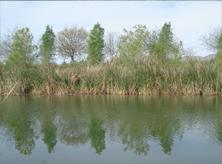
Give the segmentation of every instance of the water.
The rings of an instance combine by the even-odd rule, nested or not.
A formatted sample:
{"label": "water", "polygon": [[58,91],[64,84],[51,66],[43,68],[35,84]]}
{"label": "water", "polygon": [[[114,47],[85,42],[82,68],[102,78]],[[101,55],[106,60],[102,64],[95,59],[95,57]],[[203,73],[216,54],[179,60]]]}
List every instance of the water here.
{"label": "water", "polygon": [[0,163],[7,164],[71,164],[75,163],[94,164],[136,164],[145,164],[149,163],[156,164],[219,164],[222,160],[222,98],[218,97],[131,97],[107,96],[109,97],[91,96],[76,96],[72,97],[12,97],[0,105]]}

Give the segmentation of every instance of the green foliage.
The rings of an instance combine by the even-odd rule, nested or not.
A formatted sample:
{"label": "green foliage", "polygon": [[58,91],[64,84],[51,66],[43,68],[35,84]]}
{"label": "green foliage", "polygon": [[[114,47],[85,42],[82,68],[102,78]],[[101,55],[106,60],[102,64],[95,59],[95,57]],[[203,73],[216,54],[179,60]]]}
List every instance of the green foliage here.
{"label": "green foliage", "polygon": [[13,37],[13,41],[12,45],[11,52],[6,63],[11,66],[14,66],[19,67],[25,64],[34,62],[34,58],[33,53],[36,47],[36,46],[33,45],[33,37],[28,28],[21,28],[23,29],[18,29],[15,33]]}
{"label": "green foliage", "polygon": [[181,54],[180,54],[182,47],[182,42],[177,43],[174,38],[174,35],[172,31],[171,23],[170,22],[164,24],[159,33],[154,32],[149,46],[149,54],[158,56],[158,57],[163,59],[172,58],[176,58],[180,57]]}
{"label": "green foliage", "polygon": [[148,55],[155,56],[161,60],[165,60],[171,58],[177,59],[181,57],[182,47],[182,42],[177,42],[174,37],[170,23],[165,23],[161,29],[160,31],[148,31],[147,27],[142,25],[138,25],[134,27],[131,31],[124,30],[125,34],[121,36],[119,46],[118,44],[118,49],[120,56],[125,58],[126,61],[126,57],[129,59],[135,59],[135,57],[140,58]]}
{"label": "green foliage", "polygon": [[93,28],[90,32],[90,33],[88,41],[88,45],[87,49],[88,51],[88,55],[87,60],[90,62],[88,63],[95,64],[100,63],[103,59],[104,54],[103,53],[103,49],[105,45],[104,40],[104,28],[101,27],[99,23],[96,23]]}
{"label": "green foliage", "polygon": [[42,61],[42,63],[47,64],[48,62],[49,64],[52,59],[53,54],[54,56],[54,47],[55,35],[52,29],[49,25],[46,26],[46,30],[44,34],[42,35],[40,49],[40,53]]}
{"label": "green foliage", "polygon": [[216,61],[218,66],[222,69],[222,32],[221,32],[218,37],[218,39],[216,45],[216,52],[217,50],[216,55]]}
{"label": "green foliage", "polygon": [[11,52],[6,62],[6,67],[9,71],[12,79],[20,82],[20,85],[22,92],[29,92],[29,91],[39,77],[38,71],[34,65],[33,67],[34,61],[35,63],[35,58],[34,54],[36,47],[32,42],[33,42],[33,37],[28,28],[21,28],[23,29],[18,29],[15,33],[13,37]]}
{"label": "green foliage", "polygon": [[120,41],[118,46],[118,50],[120,55],[120,57],[125,58],[124,60],[126,60],[126,58],[130,58],[141,57],[145,55],[146,55],[147,52],[145,51],[147,50],[146,43],[147,39],[149,36],[149,32],[146,26],[140,25],[138,25],[133,27],[133,30],[129,31],[128,32],[125,28],[124,31],[124,36],[123,34],[120,38]]}

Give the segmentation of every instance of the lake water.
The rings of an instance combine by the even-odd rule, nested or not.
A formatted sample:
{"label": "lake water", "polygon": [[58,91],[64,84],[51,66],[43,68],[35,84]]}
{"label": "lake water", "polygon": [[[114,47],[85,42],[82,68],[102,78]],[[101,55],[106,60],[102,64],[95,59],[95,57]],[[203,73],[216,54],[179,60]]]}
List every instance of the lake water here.
{"label": "lake water", "polygon": [[222,98],[218,97],[140,97],[100,96],[74,96],[72,97],[11,97],[0,106],[0,163],[5,164],[110,164],[211,164],[219,164],[222,160]]}

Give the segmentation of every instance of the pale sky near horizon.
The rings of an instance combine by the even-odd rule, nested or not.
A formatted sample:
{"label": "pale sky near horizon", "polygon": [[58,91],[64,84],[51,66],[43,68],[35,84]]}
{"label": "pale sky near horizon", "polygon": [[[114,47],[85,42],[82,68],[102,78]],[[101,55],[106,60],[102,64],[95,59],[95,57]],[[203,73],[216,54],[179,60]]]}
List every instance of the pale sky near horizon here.
{"label": "pale sky near horizon", "polygon": [[83,26],[89,31],[95,23],[98,22],[104,27],[106,32],[116,32],[121,34],[124,28],[129,29],[137,24],[144,24],[151,30],[156,28],[160,28],[166,22],[171,22],[174,32],[178,39],[182,40],[185,48],[192,48],[196,54],[205,56],[212,52],[204,48],[201,43],[202,43],[201,38],[214,30],[222,27],[222,2],[218,1],[86,1],[66,1],[65,2],[57,1],[0,1],[0,31],[1,35],[7,34],[8,32],[12,31],[17,27],[29,27],[37,42],[44,31],[47,24],[51,25],[56,33],[65,27],[74,25]]}

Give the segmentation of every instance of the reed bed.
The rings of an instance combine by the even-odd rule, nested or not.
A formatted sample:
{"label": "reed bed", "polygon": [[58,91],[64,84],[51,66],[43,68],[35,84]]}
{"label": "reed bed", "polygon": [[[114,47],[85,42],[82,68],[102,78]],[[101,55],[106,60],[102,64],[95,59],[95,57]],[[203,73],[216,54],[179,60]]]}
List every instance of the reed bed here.
{"label": "reed bed", "polygon": [[[82,94],[99,95],[97,94],[106,95],[151,95],[222,95],[222,73],[213,60],[199,60],[190,58],[185,60],[169,60],[164,61],[150,57],[142,58],[141,59],[124,61],[124,62],[116,58],[112,62],[93,65],[88,64],[84,62],[77,62],[69,64],[53,65],[50,66],[50,71],[46,71],[42,65],[35,66],[39,75],[33,75],[37,77],[34,82],[30,81],[28,92],[27,94],[36,95],[71,95]],[[0,91],[1,95],[6,95],[10,90],[14,83],[10,74],[4,70],[4,65],[2,65],[0,75]],[[18,85],[12,94],[17,95],[25,94],[21,90],[21,85]]]}

